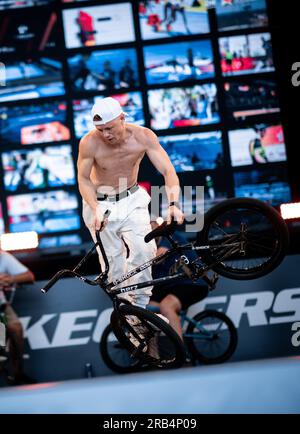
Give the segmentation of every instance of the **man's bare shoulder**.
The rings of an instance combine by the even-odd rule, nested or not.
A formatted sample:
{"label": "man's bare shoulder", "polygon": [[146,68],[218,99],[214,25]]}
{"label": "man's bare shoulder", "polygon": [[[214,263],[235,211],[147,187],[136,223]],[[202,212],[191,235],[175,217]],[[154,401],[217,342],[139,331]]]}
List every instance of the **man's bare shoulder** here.
{"label": "man's bare shoulder", "polygon": [[151,146],[151,144],[157,143],[157,137],[155,133],[150,129],[149,128],[136,125],[132,124],[128,124],[136,137],[139,141],[146,144],[147,145]]}
{"label": "man's bare shoulder", "polygon": [[100,142],[102,141],[98,139],[100,138],[96,136],[96,131],[92,130],[81,138],[79,145],[79,152],[83,155],[89,155],[93,154],[98,143],[99,146],[99,140]]}

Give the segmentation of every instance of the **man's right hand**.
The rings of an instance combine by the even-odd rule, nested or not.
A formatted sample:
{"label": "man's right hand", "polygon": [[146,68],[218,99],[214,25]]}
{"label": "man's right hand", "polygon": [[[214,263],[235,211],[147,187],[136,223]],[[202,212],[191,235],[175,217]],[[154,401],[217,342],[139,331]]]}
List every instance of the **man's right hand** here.
{"label": "man's right hand", "polygon": [[95,230],[100,230],[102,222],[104,222],[101,230],[103,230],[107,224],[108,223],[108,219],[103,217],[105,216],[104,215],[99,205],[98,205],[95,210],[94,213],[94,226]]}

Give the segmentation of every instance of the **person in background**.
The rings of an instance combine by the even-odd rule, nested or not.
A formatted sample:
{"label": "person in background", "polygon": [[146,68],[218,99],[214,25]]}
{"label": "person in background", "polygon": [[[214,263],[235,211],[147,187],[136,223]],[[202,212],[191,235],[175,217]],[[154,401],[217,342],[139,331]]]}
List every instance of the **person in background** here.
{"label": "person in background", "polygon": [[11,299],[10,295],[16,288],[17,284],[30,283],[34,283],[35,278],[33,273],[11,254],[0,249],[0,309],[5,313],[7,325],[7,335],[12,338],[11,340],[13,344],[10,347],[10,353],[12,364],[13,378],[10,378],[10,385],[32,384],[36,381],[24,373],[23,366],[23,357],[24,343],[23,328],[21,323],[9,300]]}
{"label": "person in background", "polygon": [[123,66],[119,72],[120,84],[121,87],[133,87],[135,83],[135,75],[134,70],[131,65],[131,63],[132,63],[130,59],[126,59]]}
{"label": "person in background", "polygon": [[103,64],[103,69],[101,73],[99,74],[99,78],[101,83],[104,87],[106,89],[113,89],[115,88],[115,84],[116,72],[112,69],[110,60],[106,60]]}
{"label": "person in background", "polygon": [[253,127],[255,134],[254,138],[249,141],[249,153],[252,160],[252,164],[255,165],[261,164],[268,163],[268,159],[267,157],[266,150],[263,144],[263,139],[266,133],[266,127],[263,125],[257,125]]}
{"label": "person in background", "polygon": [[[160,313],[168,319],[171,327],[176,331],[179,336],[183,339],[183,335],[179,313],[182,310],[187,310],[192,305],[204,299],[208,294],[208,287],[201,278],[194,283],[187,277],[174,282],[166,283],[159,285],[153,287],[149,304],[160,308]],[[153,280],[170,275],[170,270],[178,256],[174,255],[160,262],[152,267]],[[162,254],[171,249],[169,241],[163,237],[156,238],[157,248],[157,256]],[[176,231],[171,237],[180,244],[188,244],[187,240],[182,232]],[[194,251],[189,251],[184,253],[191,262],[198,257]],[[152,230],[158,226],[157,222],[151,222]]]}

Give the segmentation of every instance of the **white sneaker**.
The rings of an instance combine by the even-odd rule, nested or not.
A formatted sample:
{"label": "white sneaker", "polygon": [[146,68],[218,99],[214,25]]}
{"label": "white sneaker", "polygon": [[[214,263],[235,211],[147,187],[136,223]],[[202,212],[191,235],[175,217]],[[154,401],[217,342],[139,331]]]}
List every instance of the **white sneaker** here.
{"label": "white sneaker", "polygon": [[[151,357],[155,359],[159,359],[160,355],[159,356],[158,339],[158,333],[154,333],[156,334],[149,340],[147,345],[146,345],[141,349],[143,353],[147,353]],[[134,329],[137,333],[141,339],[145,339],[147,331],[140,321],[136,316],[132,315],[125,315],[128,322]],[[133,345],[137,348],[141,345],[141,342],[129,331],[128,337]],[[169,324],[169,320],[163,315],[159,313],[155,313],[159,318]],[[152,327],[158,331],[161,331],[159,327],[156,327],[152,322]]]}
{"label": "white sneaker", "polygon": [[[132,315],[126,315],[126,319],[128,323],[132,326],[141,339],[141,340],[145,338],[145,335],[146,331],[141,322],[136,316]],[[130,332],[129,331],[128,336],[128,337],[131,343],[137,348],[141,345],[141,342]],[[143,352],[147,352],[147,348],[146,344],[142,350]]]}
{"label": "white sneaker", "polygon": [[135,326],[141,324],[141,322],[138,317],[137,317],[134,315],[127,315],[125,316],[127,321],[130,325]]}
{"label": "white sneaker", "polygon": [[[140,341],[131,333],[128,333],[128,337],[131,343],[137,348],[141,345],[142,345]],[[147,345],[145,345],[143,349],[142,347],[142,352],[144,352],[144,354],[147,350]],[[141,336],[140,337],[143,339]]]}

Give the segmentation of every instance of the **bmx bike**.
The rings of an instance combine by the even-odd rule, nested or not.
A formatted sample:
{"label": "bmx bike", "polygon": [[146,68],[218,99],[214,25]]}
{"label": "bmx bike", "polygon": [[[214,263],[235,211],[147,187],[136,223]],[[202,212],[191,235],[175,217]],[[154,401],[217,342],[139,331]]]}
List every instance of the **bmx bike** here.
{"label": "bmx bike", "polygon": [[[280,264],[286,254],[288,246],[288,232],[286,224],[276,210],[259,200],[247,198],[232,198],[224,201],[212,207],[205,215],[203,229],[197,233],[196,241],[182,245],[173,240],[172,235],[179,225],[174,221],[169,224],[164,223],[145,236],[146,243],[159,236],[167,237],[171,245],[171,249],[139,266],[120,277],[108,282],[109,263],[100,236],[101,228],[96,233],[96,242],[85,256],[73,270],[64,269],[56,273],[41,291],[45,293],[63,276],[72,276],[80,279],[90,285],[99,286],[111,299],[114,307],[110,320],[112,330],[117,339],[135,361],[162,369],[177,368],[185,363],[185,349],[183,343],[175,331],[162,319],[154,313],[131,304],[119,296],[130,291],[146,287],[165,283],[187,277],[194,281],[203,278],[211,289],[215,286],[218,275],[233,279],[242,280],[254,279],[268,274]],[[150,266],[173,255],[180,256],[176,260],[169,275],[161,278],[126,286],[120,287],[123,282]],[[100,269],[100,274],[92,280],[81,275],[77,272],[93,253],[96,248],[100,249],[105,265],[105,270]],[[191,250],[197,251],[198,258],[190,262],[184,253]],[[151,350],[154,346],[156,350],[154,354]],[[213,276],[208,275],[212,270]]]}

